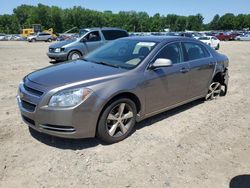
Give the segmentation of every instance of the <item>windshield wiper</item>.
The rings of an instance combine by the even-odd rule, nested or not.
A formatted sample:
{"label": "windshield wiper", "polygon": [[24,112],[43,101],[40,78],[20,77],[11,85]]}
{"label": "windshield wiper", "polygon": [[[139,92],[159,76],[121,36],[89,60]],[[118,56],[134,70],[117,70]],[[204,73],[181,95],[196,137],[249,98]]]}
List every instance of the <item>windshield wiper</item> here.
{"label": "windshield wiper", "polygon": [[89,60],[84,58],[80,58],[84,61],[86,61],[94,63],[108,66],[116,68],[120,68],[120,66],[107,63],[101,61],[97,61]]}
{"label": "windshield wiper", "polygon": [[105,65],[108,66],[117,68],[121,68],[119,66],[111,64],[106,63],[101,61],[99,62],[95,61],[91,61],[97,64]]}

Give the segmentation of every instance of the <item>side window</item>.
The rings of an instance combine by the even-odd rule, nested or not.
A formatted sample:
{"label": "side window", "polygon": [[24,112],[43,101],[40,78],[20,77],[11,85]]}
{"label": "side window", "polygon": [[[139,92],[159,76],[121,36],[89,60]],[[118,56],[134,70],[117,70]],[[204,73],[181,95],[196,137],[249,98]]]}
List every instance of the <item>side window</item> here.
{"label": "side window", "polygon": [[156,57],[157,58],[162,58],[169,59],[171,60],[173,64],[175,64],[183,62],[183,58],[181,48],[180,43],[172,43],[174,44],[170,44],[163,48]]}
{"label": "side window", "polygon": [[188,58],[188,60],[194,60],[208,57],[210,56],[208,51],[203,46],[199,44],[189,42],[185,42],[187,43],[184,43],[184,45]]}
{"label": "side window", "polygon": [[145,54],[146,55],[151,51],[155,44],[154,42],[141,42],[137,43],[133,51],[133,55],[141,54]]}
{"label": "side window", "polygon": [[90,32],[85,38],[87,42],[89,42],[100,41],[101,39],[101,38],[98,31],[92,31],[94,32]]}
{"label": "side window", "polygon": [[104,36],[105,39],[108,40],[114,40],[120,38],[129,36],[128,35],[128,33],[124,31],[120,30],[103,30],[102,32]]}

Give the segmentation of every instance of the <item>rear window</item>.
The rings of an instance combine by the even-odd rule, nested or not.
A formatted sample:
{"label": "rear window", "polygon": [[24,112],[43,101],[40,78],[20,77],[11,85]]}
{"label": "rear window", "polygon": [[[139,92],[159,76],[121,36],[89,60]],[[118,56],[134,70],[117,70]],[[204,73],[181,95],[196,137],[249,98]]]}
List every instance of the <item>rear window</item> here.
{"label": "rear window", "polygon": [[210,40],[210,38],[208,37],[200,37],[199,40]]}
{"label": "rear window", "polygon": [[40,33],[39,36],[44,36],[51,35],[49,33]]}
{"label": "rear window", "polygon": [[118,30],[103,30],[102,33],[104,36],[106,40],[114,40],[120,38],[129,36],[128,35],[128,33],[126,31]]}

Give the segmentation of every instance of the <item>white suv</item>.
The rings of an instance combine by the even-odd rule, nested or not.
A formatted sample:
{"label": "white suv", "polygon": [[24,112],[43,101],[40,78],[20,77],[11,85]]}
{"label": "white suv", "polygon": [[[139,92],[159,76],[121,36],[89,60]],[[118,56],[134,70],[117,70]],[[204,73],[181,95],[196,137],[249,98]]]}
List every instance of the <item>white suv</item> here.
{"label": "white suv", "polygon": [[28,42],[33,42],[40,41],[51,42],[52,40],[52,35],[50,33],[46,33],[40,32],[42,33],[36,33],[38,34],[31,35],[27,38]]}

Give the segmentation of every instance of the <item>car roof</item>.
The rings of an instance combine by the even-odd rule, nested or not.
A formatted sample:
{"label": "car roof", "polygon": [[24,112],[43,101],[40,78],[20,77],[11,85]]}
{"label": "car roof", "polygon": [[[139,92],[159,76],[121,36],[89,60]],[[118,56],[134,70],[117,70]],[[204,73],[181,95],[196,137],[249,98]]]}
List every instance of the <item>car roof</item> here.
{"label": "car roof", "polygon": [[95,30],[114,30],[125,31],[127,31],[120,28],[110,27],[94,27],[92,28],[83,28],[80,30],[86,30],[90,31]]}
{"label": "car roof", "polygon": [[144,42],[156,42],[154,43],[167,42],[176,41],[180,40],[185,41],[199,41],[197,40],[189,37],[173,36],[134,36],[130,37],[123,38],[120,40],[126,40],[124,39],[131,40],[138,40]]}

